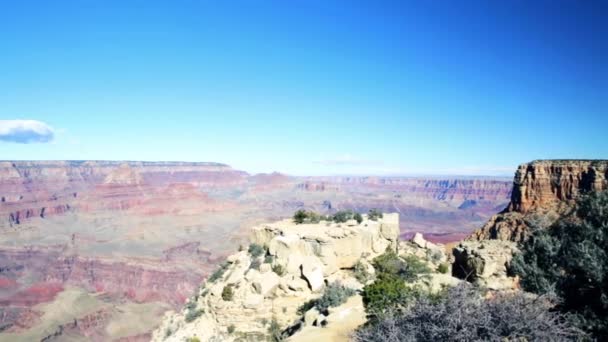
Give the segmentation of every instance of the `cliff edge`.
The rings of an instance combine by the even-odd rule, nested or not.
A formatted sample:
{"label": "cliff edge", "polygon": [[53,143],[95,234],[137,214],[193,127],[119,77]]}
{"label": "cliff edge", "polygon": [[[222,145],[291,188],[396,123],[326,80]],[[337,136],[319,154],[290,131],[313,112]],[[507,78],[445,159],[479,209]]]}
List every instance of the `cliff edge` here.
{"label": "cliff edge", "polygon": [[577,198],[584,194],[594,191],[600,191],[608,189],[608,160],[537,160],[519,166],[515,174],[511,199],[507,208],[500,213],[492,217],[484,226],[473,233],[467,240],[485,240],[494,239],[521,242],[528,236],[532,225],[544,227],[549,225],[559,217],[571,211]]}

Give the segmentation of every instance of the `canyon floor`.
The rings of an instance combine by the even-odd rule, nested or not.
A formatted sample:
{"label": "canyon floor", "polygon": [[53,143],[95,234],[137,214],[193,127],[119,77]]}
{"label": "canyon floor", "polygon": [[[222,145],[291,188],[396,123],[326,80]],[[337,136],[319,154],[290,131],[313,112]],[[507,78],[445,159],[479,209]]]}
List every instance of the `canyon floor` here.
{"label": "canyon floor", "polygon": [[0,162],[0,341],[62,340],[75,341],[146,341],[165,310],[180,307],[199,285],[202,279],[226,256],[248,242],[249,228],[260,223],[289,217],[301,207],[325,213],[347,208],[365,212],[372,208],[399,213],[401,236],[406,237],[421,231],[430,241],[447,242],[459,240],[481,226],[490,216],[503,209],[509,202],[512,184],[510,179],[432,177],[293,177],[277,173],[252,175],[215,163],[171,163],[68,161],[64,162]]}

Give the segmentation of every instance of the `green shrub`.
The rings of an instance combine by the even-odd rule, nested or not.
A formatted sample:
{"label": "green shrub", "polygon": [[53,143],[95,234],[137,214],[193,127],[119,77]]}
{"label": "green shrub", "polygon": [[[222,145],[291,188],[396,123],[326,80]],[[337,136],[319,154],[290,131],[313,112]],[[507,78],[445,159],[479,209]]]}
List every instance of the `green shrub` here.
{"label": "green shrub", "polygon": [[265,250],[263,246],[253,243],[254,244],[250,244],[248,250],[249,254],[254,258],[256,258],[262,256],[264,253],[265,255]]}
{"label": "green shrub", "polygon": [[608,268],[608,192],[588,194],[577,202],[577,209],[572,215],[561,218],[553,225],[547,229],[536,229],[528,240],[520,246],[520,253],[515,255],[511,264],[511,271],[521,277],[521,285],[525,290],[539,294],[555,292],[563,301],[556,308],[573,316],[581,328],[590,333],[596,340],[608,340]]}
{"label": "green shrub", "polygon": [[373,275],[369,273],[366,266],[360,261],[358,261],[355,265],[353,269],[354,276],[360,283],[365,284],[374,277],[373,276]]}
{"label": "green shrub", "polygon": [[297,311],[298,315],[302,315],[312,308],[317,308],[318,311],[326,314],[329,307],[336,307],[346,302],[349,297],[353,296],[356,292],[355,290],[344,286],[337,282],[334,282],[326,287],[322,296],[316,299],[309,300],[300,306]]}
{"label": "green shrub", "polygon": [[361,214],[359,213],[355,213],[353,216],[353,217],[359,225],[360,224],[361,224],[363,220],[363,218]]}
{"label": "green shrub", "polygon": [[224,301],[231,301],[233,300],[234,294],[233,289],[231,285],[228,285],[223,288],[221,296]]}
{"label": "green shrub", "polygon": [[368,219],[371,220],[376,221],[380,218],[383,218],[383,213],[378,210],[374,208],[372,209],[370,209],[368,213]]}
{"label": "green shrub", "polygon": [[349,297],[353,296],[356,292],[355,290],[344,286],[339,283],[335,282],[327,286],[322,296],[318,298],[315,304],[316,308],[321,312],[326,312],[329,307],[336,307],[346,302]]}
{"label": "green shrub", "polygon": [[272,271],[278,275],[279,276],[283,276],[285,273],[285,268],[281,265],[277,264],[273,266],[272,267]]}
{"label": "green shrub", "polygon": [[385,253],[375,258],[372,263],[377,274],[377,277],[381,277],[385,275],[392,275],[397,276],[403,280],[410,282],[416,280],[420,274],[430,273],[431,271],[425,263],[415,256],[409,255],[404,258],[399,257],[390,247]]}
{"label": "green shrub", "polygon": [[254,258],[251,262],[249,268],[250,269],[252,269],[259,270],[261,263],[259,258]]}
{"label": "green shrub", "polygon": [[441,263],[437,268],[437,270],[439,273],[446,274],[449,272],[449,264],[445,263]]}
{"label": "green shrub", "polygon": [[296,212],[293,217],[293,219],[296,224],[309,223],[319,223],[321,219],[325,218],[324,217],[312,211],[307,211],[302,209],[297,211]]}
{"label": "green shrub", "polygon": [[264,259],[264,263],[271,264],[274,262],[274,256],[270,255],[266,255]]}
{"label": "green shrub", "polygon": [[187,339],[187,342],[201,342],[201,341],[198,337],[194,336],[195,337],[191,337]]}
{"label": "green shrub", "polygon": [[209,282],[213,282],[221,278],[225,272],[228,267],[229,263],[225,262],[221,264],[220,265],[217,270],[212,273],[212,274],[208,279]]}
{"label": "green shrub", "polygon": [[234,325],[235,324],[230,324],[232,325],[228,326],[227,331],[229,334],[233,334],[235,332],[236,328]]}
{"label": "green shrub", "polygon": [[332,220],[337,223],[344,223],[351,219],[353,219],[355,214],[352,210],[343,210],[337,212],[332,216]]}
{"label": "green shrub", "polygon": [[378,277],[373,283],[365,286],[362,295],[366,311],[371,317],[378,316],[390,311],[403,309],[414,299],[422,293],[418,288],[414,288],[407,286],[404,280],[396,275],[385,274],[381,277]]}
{"label": "green shrub", "polygon": [[194,309],[192,310],[188,310],[185,316],[185,321],[188,323],[192,322],[203,314],[204,314],[204,310],[198,309]]}

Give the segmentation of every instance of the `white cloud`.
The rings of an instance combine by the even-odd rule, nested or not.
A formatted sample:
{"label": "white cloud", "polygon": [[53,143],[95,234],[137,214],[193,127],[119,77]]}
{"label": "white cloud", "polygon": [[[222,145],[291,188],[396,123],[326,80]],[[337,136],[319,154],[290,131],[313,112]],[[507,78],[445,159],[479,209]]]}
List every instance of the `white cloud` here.
{"label": "white cloud", "polygon": [[10,142],[26,144],[33,143],[46,143],[52,141],[55,134],[55,130],[47,124],[43,122],[35,120],[0,120],[0,140]]}

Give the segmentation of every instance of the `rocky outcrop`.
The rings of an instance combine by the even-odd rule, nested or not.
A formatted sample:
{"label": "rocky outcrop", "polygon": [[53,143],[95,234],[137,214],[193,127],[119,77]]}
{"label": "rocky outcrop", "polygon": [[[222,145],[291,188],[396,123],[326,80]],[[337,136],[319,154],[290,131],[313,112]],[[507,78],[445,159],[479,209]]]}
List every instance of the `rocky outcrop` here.
{"label": "rocky outcrop", "polygon": [[578,197],[592,191],[602,191],[608,189],[608,160],[539,160],[520,165],[516,172],[513,184],[513,189],[510,203],[506,209],[493,217],[480,229],[474,232],[468,239],[473,240],[483,240],[492,239],[507,240],[519,242],[524,240],[529,234],[530,225],[547,226],[560,216],[572,210],[574,203]]}
{"label": "rocky outcrop", "polygon": [[[269,324],[272,320],[294,342],[314,340],[347,341],[353,330],[367,320],[361,295],[356,293],[341,305],[322,311],[314,307],[305,311],[299,310],[306,302],[320,297],[328,285],[338,283],[357,292],[373,280],[375,271],[372,265],[372,259],[388,250],[393,250],[406,260],[414,255],[429,266],[430,273],[421,275],[409,285],[425,287],[434,292],[461,282],[448,274],[435,272],[447,259],[444,246],[427,241],[421,234],[417,234],[409,241],[399,241],[398,214],[386,214],[377,221],[370,220],[364,215],[360,224],[353,220],[343,223],[322,221],[317,224],[295,224],[289,219],[270,224],[263,224],[253,228],[251,240],[255,246],[262,246],[263,255],[254,256],[248,251],[241,251],[228,257],[225,264],[215,274],[186,304],[183,311],[167,313],[161,325],[153,334],[152,341],[182,341],[195,336],[202,341],[266,340]],[[361,279],[361,273],[355,275],[355,269],[366,268],[367,280]]]}
{"label": "rocky outcrop", "polygon": [[469,241],[463,242],[453,249],[453,254],[455,259],[452,272],[455,277],[477,283],[489,289],[494,290],[512,289],[517,286],[517,280],[508,276],[508,269],[513,253],[517,251],[516,243],[510,241],[490,240],[484,241]]}
{"label": "rocky outcrop", "polygon": [[[267,334],[267,323],[275,319],[283,329],[301,320],[304,326],[328,319],[318,312],[310,311],[304,314],[298,313],[298,308],[308,300],[319,297],[322,291],[329,283],[338,282],[352,288],[359,288],[363,286],[354,278],[352,270],[357,263],[363,260],[369,260],[382,253],[388,248],[397,249],[399,231],[397,214],[385,214],[383,218],[377,221],[365,219],[359,224],[353,220],[342,224],[322,221],[318,224],[294,224],[290,219],[253,228],[252,242],[263,247],[265,252],[264,256],[254,257],[247,251],[242,251],[229,257],[218,279],[206,283],[181,313],[169,313],[158,330],[153,335],[153,341],[181,341],[185,338],[196,336],[205,341],[215,338],[224,341],[231,341],[239,337],[263,336]],[[359,300],[358,310],[362,312],[362,304]]]}

